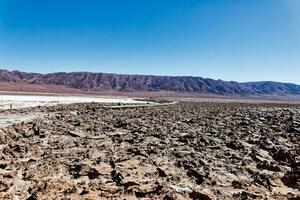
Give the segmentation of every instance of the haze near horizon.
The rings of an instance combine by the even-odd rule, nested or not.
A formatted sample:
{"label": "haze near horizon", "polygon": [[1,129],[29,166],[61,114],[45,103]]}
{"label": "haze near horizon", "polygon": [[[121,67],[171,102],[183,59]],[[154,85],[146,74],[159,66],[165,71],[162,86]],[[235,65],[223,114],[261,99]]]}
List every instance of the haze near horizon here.
{"label": "haze near horizon", "polygon": [[43,1],[31,0],[26,1],[10,0],[0,0],[0,66],[4,69],[46,73],[61,71],[84,71],[129,74],[192,76],[243,82],[250,81],[276,81],[300,84],[300,16],[299,11],[300,3],[292,0],[280,1],[255,0],[251,1],[191,0],[141,1],[135,0],[123,1],[119,0],[107,1],[72,1],[68,0],[56,1],[47,0]]}

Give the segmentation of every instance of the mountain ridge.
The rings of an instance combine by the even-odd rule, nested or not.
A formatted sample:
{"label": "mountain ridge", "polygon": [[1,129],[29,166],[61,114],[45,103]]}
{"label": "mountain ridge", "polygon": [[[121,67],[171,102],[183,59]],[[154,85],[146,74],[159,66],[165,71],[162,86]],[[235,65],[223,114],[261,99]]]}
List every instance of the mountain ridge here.
{"label": "mountain ridge", "polygon": [[235,95],[239,96],[260,95],[300,95],[300,85],[289,83],[284,83],[271,81],[243,82],[216,80],[209,78],[205,78],[193,76],[169,76],[147,75],[136,75],[124,74],[106,73],[84,72],[60,72],[43,74],[41,73],[32,73],[15,70],[11,71],[3,69],[0,69],[0,82],[18,83],[22,83],[38,85],[55,85],[64,86],[85,91],[94,91],[92,92],[103,91],[130,92],[148,92],[167,91],[183,93],[211,94],[222,95]]}

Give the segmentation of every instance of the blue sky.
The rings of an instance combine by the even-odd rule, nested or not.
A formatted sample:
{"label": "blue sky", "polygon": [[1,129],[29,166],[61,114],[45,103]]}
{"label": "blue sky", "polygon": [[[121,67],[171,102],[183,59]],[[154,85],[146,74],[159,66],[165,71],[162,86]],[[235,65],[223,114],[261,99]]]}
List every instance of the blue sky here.
{"label": "blue sky", "polygon": [[0,68],[33,72],[80,71],[106,72],[132,74],[177,75],[199,76],[225,80],[248,81],[268,80],[300,83],[300,1],[296,0],[125,0],[11,0],[0,0]]}

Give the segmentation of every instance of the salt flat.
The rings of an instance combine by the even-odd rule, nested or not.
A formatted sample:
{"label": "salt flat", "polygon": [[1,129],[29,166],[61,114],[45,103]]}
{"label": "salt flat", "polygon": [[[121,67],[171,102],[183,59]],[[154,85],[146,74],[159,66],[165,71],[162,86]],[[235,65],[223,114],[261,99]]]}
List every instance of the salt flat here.
{"label": "salt flat", "polygon": [[[11,103],[13,109],[41,106],[51,106],[59,104],[85,103],[93,102],[102,103],[122,103],[131,104],[144,103],[146,102],[138,101],[124,97],[99,97],[77,96],[65,96],[43,95],[16,95],[11,94],[7,95],[0,95],[0,110],[4,111],[9,109]],[[30,120],[36,117],[36,115],[21,114],[0,113],[0,128],[3,128],[15,123]]]}
{"label": "salt flat", "polygon": [[27,107],[42,106],[50,106],[60,104],[82,103],[96,102],[99,103],[142,103],[144,102],[137,101],[129,98],[123,97],[99,97],[77,96],[68,96],[38,95],[13,95],[9,94],[11,95],[0,95],[0,107],[3,111],[8,109],[11,103],[14,109]]}

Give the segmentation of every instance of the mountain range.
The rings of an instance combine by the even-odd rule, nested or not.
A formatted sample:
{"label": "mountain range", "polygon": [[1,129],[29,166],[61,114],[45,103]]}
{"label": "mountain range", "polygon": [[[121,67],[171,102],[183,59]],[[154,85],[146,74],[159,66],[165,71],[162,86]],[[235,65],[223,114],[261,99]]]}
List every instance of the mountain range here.
{"label": "mountain range", "polygon": [[43,74],[39,73],[32,73],[17,71],[11,71],[0,69],[0,83],[10,84],[14,84],[42,86],[48,85],[67,88],[75,91],[96,92],[106,91],[123,92],[160,92],[162,91],[182,93],[204,94],[221,95],[234,95],[239,96],[262,95],[300,95],[300,85],[289,83],[284,83],[268,81],[239,83],[240,82],[230,81],[216,80],[208,78],[185,76],[165,76],[143,75],[126,75],[105,73],[75,72],[67,73],[63,72]]}

